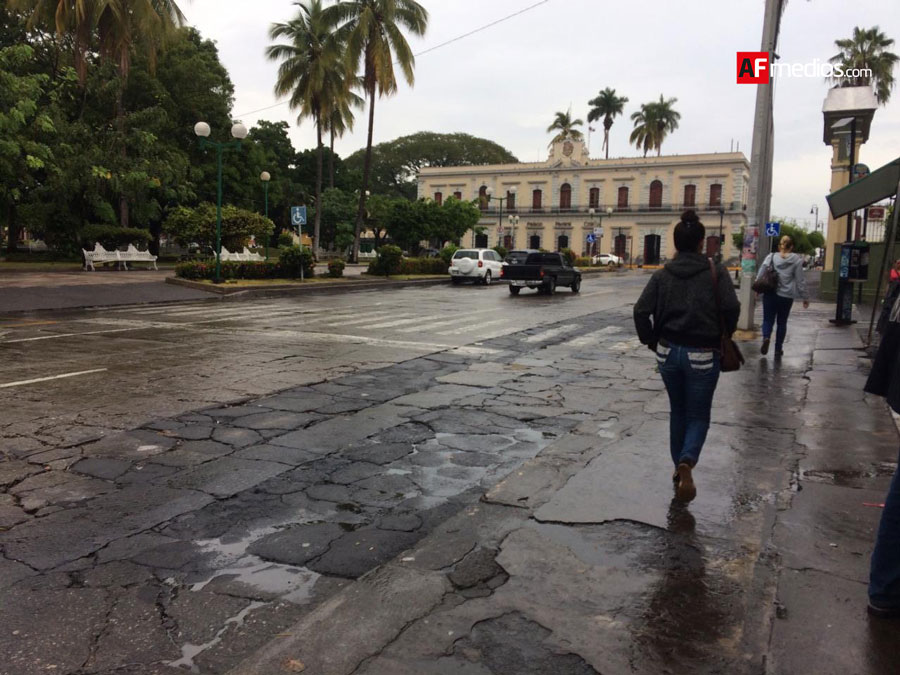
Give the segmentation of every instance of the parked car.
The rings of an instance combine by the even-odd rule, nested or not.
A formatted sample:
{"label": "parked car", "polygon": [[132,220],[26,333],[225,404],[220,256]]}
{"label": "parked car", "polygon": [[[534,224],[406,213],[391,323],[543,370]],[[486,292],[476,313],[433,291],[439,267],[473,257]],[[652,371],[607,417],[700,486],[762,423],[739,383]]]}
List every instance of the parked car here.
{"label": "parked car", "polygon": [[493,280],[499,279],[504,265],[498,253],[491,249],[460,249],[454,253],[448,270],[453,284],[458,284],[467,279],[489,286]]}
{"label": "parked car", "polygon": [[623,258],[622,258],[610,253],[603,253],[592,257],[591,261],[593,265],[612,266],[621,266],[624,262]]}
{"label": "parked car", "polygon": [[431,248],[422,248],[419,253],[419,257],[424,258],[434,258],[439,257],[440,253],[439,249]]}
{"label": "parked car", "polygon": [[533,249],[526,249],[524,250],[517,250],[509,251],[507,255],[504,259],[504,262],[508,264],[524,264],[529,254],[540,252]]}
{"label": "parked car", "polygon": [[509,291],[511,295],[518,295],[522,288],[534,288],[541,292],[553,295],[558,286],[567,286],[571,288],[573,293],[579,293],[582,275],[578,268],[571,266],[563,255],[559,253],[538,253],[530,253],[523,264],[510,264],[505,266],[502,271],[502,278],[509,281]]}

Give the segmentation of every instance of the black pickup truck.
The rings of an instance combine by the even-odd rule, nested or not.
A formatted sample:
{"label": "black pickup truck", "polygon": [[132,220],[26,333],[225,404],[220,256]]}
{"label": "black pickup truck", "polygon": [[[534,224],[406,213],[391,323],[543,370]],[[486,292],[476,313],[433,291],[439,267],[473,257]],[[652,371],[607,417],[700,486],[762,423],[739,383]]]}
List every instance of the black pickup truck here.
{"label": "black pickup truck", "polygon": [[501,279],[509,282],[509,293],[517,296],[522,288],[535,288],[539,291],[552,295],[559,286],[569,286],[574,294],[579,292],[582,278],[581,272],[567,263],[565,257],[559,253],[546,253],[539,252],[529,254],[523,264],[506,264],[501,271]]}

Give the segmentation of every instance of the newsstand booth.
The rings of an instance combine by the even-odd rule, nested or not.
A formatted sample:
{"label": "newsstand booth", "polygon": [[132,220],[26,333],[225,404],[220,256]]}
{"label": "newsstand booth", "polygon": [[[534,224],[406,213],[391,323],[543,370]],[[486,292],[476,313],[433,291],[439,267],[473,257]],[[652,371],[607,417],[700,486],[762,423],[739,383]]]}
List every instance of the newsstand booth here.
{"label": "newsstand booth", "polygon": [[[900,249],[898,245],[897,226],[900,210],[897,206],[897,197],[900,193],[900,157],[865,177],[853,182],[826,197],[833,219],[852,213],[889,197],[895,197],[892,219],[885,233],[886,242],[846,242],[837,246],[835,261],[836,278],[850,283],[844,284],[855,297],[857,288],[861,285],[863,296],[868,300],[879,299],[884,289],[888,269],[891,263],[900,257]],[[839,310],[843,306],[849,314],[850,303],[847,297],[843,303],[839,297]],[[873,319],[879,303],[873,302]]]}

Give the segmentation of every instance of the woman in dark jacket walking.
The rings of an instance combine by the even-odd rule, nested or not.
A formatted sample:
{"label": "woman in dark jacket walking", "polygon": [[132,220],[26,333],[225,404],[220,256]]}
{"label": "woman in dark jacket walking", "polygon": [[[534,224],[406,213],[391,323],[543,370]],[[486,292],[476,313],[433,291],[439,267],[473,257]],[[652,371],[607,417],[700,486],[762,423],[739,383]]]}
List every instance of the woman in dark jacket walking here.
{"label": "woman in dark jacket walking", "polygon": [[[660,372],[670,400],[670,451],[675,470],[673,477],[678,499],[689,501],[697,495],[691,471],[697,463],[709,428],[712,402],[720,371],[720,346],[721,342],[720,311],[726,332],[731,335],[736,328],[740,306],[727,270],[723,265],[715,265],[701,252],[706,231],[693,209],[684,212],[673,233],[677,256],[653,275],[634,308],[634,320],[639,339],[656,353]],[[713,271],[718,278],[714,285]],[[714,292],[718,288],[718,302]]]}

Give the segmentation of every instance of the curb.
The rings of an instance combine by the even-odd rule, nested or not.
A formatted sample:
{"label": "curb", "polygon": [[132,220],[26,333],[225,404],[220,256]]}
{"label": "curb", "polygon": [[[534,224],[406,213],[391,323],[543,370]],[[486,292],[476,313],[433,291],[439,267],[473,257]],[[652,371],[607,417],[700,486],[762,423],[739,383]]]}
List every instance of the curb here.
{"label": "curb", "polygon": [[370,290],[380,288],[395,288],[449,284],[449,278],[386,281],[380,280],[369,281],[332,283],[318,283],[306,285],[294,284],[283,284],[257,288],[218,286],[172,277],[167,277],[164,282],[202,291],[224,298],[237,297],[265,297],[324,292],[339,292],[345,290]]}

